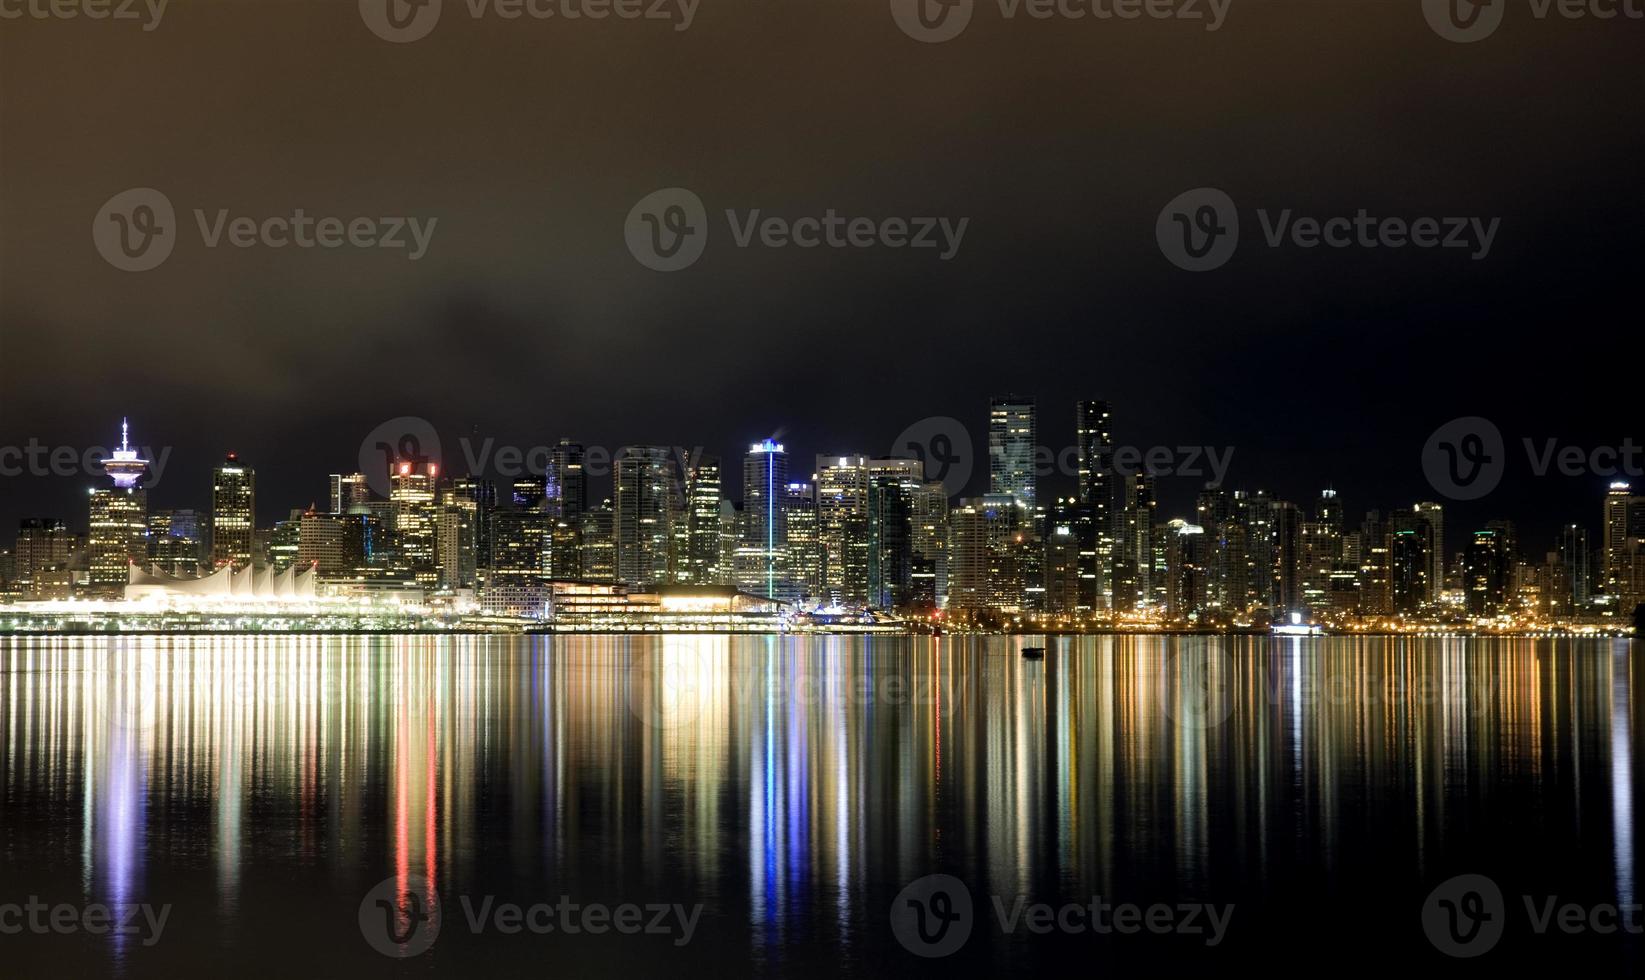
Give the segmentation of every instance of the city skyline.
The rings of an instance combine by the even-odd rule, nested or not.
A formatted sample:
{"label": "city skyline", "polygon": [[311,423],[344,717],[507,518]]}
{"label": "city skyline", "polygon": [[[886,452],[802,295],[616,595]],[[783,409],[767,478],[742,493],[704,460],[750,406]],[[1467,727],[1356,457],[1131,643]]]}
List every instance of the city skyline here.
{"label": "city skyline", "polygon": [[[622,446],[611,458],[612,494],[596,505],[586,488],[598,471],[585,446],[563,437],[510,481],[446,467],[436,435],[416,427],[361,447],[362,464],[382,448],[381,472],[330,473],[327,506],[280,508],[288,516],[267,526],[257,519],[257,468],[231,451],[213,470],[209,510],[151,508],[142,481],[148,461],[130,443],[129,419],[103,470],[115,486],[92,488],[86,536],[77,539],[61,517],[22,518],[0,576],[22,584],[24,598],[121,594],[127,564],[192,579],[222,569],[310,569],[331,582],[398,582],[433,596],[477,589],[483,606],[513,615],[548,581],[612,581],[634,589],[711,584],[801,607],[949,611],[1118,618],[1137,612],[1187,622],[1238,622],[1265,617],[1418,616],[1467,615],[1626,616],[1645,596],[1645,497],[1620,480],[1609,483],[1595,536],[1583,520],[1567,521],[1544,550],[1510,517],[1469,527],[1434,500],[1366,510],[1357,525],[1334,485],[1299,503],[1223,481],[1226,465],[1209,452],[1218,479],[1203,484],[1186,516],[1159,510],[1153,453],[1115,445],[1112,404],[1091,399],[1075,404],[1077,445],[1051,453],[1038,440],[1040,404],[1029,395],[990,398],[986,494],[970,496],[951,470],[970,467],[945,418],[907,429],[906,456],[818,456],[809,480],[798,475],[784,445],[768,437],[747,447],[740,499],[723,484],[721,459],[687,447]],[[1067,496],[1043,492],[1039,472],[1050,467],[1076,476],[1076,492]],[[1477,440],[1471,429],[1443,453],[1452,473]],[[70,561],[84,554],[83,579],[59,555],[67,536]]]}

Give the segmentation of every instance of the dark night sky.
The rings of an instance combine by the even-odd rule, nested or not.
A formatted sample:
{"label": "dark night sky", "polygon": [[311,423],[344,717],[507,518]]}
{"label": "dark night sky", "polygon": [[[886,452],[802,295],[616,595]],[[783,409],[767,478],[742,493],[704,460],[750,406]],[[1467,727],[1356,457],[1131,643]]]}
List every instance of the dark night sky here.
{"label": "dark night sky", "polygon": [[[1350,515],[1435,498],[1418,460],[1428,433],[1458,415],[1492,418],[1516,452],[1504,485],[1484,502],[1456,506],[1451,531],[1498,516],[1520,519],[1530,551],[1562,520],[1597,525],[1604,478],[1531,477],[1519,439],[1556,437],[1586,447],[1640,440],[1639,173],[1645,118],[1637,83],[1645,21],[1535,21],[1521,1],[1496,36],[1471,46],[1441,41],[1411,2],[1235,2],[1221,32],[1173,22],[1005,21],[987,0],[959,39],[929,46],[902,36],[882,0],[704,0],[688,32],[653,23],[474,20],[453,0],[429,38],[395,46],[368,33],[353,2],[175,2],[155,32],[113,22],[0,21],[0,445],[104,445],[127,413],[141,442],[175,447],[151,507],[207,507],[210,466],[231,447],[258,468],[261,521],[324,497],[327,472],[354,468],[361,437],[386,418],[421,415],[439,426],[451,468],[464,431],[530,447],[568,434],[592,445],[702,445],[731,458],[752,439],[779,432],[801,461],[818,451],[884,452],[901,429],[928,415],[965,419],[981,449],[987,395],[1013,389],[1038,396],[1045,442],[1069,443],[1075,398],[1114,401],[1119,443],[1235,446],[1231,482],[1308,503],[1327,482],[1343,491]],[[205,248],[192,228],[194,207],[264,217],[301,208],[314,215],[415,215],[440,219],[428,256],[410,263],[402,252]],[[961,250],[947,263],[924,251],[735,248],[720,212],[758,207],[782,215],[941,215],[971,219]],[[1308,213],[1501,217],[1493,253],[1262,248],[1257,207]],[[186,224],[171,259],[150,273],[117,272],[94,251],[88,228],[109,196],[142,185],[164,190]],[[1200,275],[1175,269],[1154,245],[1155,216],[1179,192],[1209,184],[1241,205],[1242,247],[1228,267]],[[676,184],[700,194],[715,224],[704,259],[682,273],[652,273],[627,253],[622,222],[637,199]],[[83,527],[85,478],[0,477],[0,544],[23,515],[59,516]],[[1162,518],[1185,513],[1196,485],[1164,483]]]}

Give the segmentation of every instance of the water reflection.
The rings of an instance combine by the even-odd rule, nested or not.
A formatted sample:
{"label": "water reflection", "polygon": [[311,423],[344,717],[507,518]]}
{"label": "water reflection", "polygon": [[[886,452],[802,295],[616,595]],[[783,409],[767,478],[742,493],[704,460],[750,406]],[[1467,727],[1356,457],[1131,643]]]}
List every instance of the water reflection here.
{"label": "water reflection", "polygon": [[[1007,640],[700,637],[586,638],[135,637],[0,642],[5,829],[14,881],[79,902],[177,901],[180,908],[166,949],[25,947],[40,964],[79,954],[143,966],[187,961],[193,944],[227,957],[313,966],[329,953],[297,943],[274,950],[253,941],[268,910],[349,941],[354,902],[375,881],[426,882],[443,896],[478,894],[705,903],[704,950],[600,949],[603,964],[689,964],[732,953],[760,968],[864,967],[901,954],[885,928],[885,904],[907,881],[941,870],[966,880],[986,913],[988,896],[1242,901],[1250,951],[1310,920],[1296,896],[1329,898],[1368,922],[1404,923],[1427,883],[1465,869],[1587,901],[1634,902],[1634,647],[1625,641],[1086,639],[1055,644],[1045,662],[1023,661]],[[991,968],[1034,961],[1037,947],[1018,936],[982,935],[966,967]],[[429,956],[456,956],[488,941],[450,928]],[[528,946],[496,954],[528,961]],[[355,940],[346,955],[374,956]]]}

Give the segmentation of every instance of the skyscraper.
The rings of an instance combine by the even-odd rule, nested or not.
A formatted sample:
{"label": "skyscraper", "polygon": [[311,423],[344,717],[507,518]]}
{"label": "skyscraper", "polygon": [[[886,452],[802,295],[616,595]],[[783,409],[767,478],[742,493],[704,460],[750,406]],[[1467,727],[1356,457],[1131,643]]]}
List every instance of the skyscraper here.
{"label": "skyscraper", "polygon": [[915,468],[911,478],[884,472],[871,475],[869,485],[868,546],[869,604],[884,609],[900,608],[907,600],[912,580],[913,536],[912,517],[915,491],[923,481],[919,460],[909,460]]}
{"label": "skyscraper", "polygon": [[1035,448],[1038,442],[1035,399],[1013,395],[1004,395],[991,398],[988,429],[990,495],[1011,497],[1030,513],[1036,504]]}
{"label": "skyscraper", "polygon": [[347,514],[356,505],[362,505],[370,500],[370,489],[366,476],[360,472],[351,474],[330,474],[330,514]]}
{"label": "skyscraper", "polygon": [[788,476],[788,459],[783,445],[768,439],[751,445],[744,459],[744,482],[742,524],[738,552],[738,590],[774,598],[791,598],[787,584],[787,513],[782,504]]}
{"label": "skyscraper", "polygon": [[1107,401],[1087,400],[1076,404],[1077,500],[1083,512],[1067,515],[1075,537],[1086,539],[1078,543],[1084,566],[1079,570],[1080,580],[1085,583],[1085,600],[1079,604],[1085,608],[1115,608],[1120,605],[1115,599],[1115,552],[1121,519],[1116,510],[1116,481],[1111,407]]}
{"label": "skyscraper", "polygon": [[231,452],[213,472],[211,562],[214,567],[226,565],[242,568],[251,566],[255,534],[255,470],[241,464],[237,454]]}
{"label": "skyscraper", "polygon": [[146,471],[147,464],[129,444],[128,425],[123,420],[121,447],[104,461],[104,470],[114,483],[113,488],[97,488],[91,491],[88,545],[89,583],[93,591],[103,596],[118,597],[123,595],[132,563],[145,564],[147,560],[147,512],[146,491],[137,485]]}
{"label": "skyscraper", "polygon": [[437,464],[430,462],[420,464],[403,461],[397,464],[390,481],[393,530],[398,573],[414,579],[425,588],[432,589],[439,585],[437,549],[438,514],[436,491]]}
{"label": "skyscraper", "polygon": [[1499,530],[1488,529],[1475,532],[1463,554],[1462,567],[1466,609],[1473,616],[1494,616],[1504,610],[1510,583],[1510,567],[1504,540]]}
{"label": "skyscraper", "polygon": [[831,604],[860,604],[867,602],[868,582],[867,557],[868,459],[860,455],[820,456],[816,458],[815,481],[817,516],[824,598]]}
{"label": "skyscraper", "polygon": [[1580,610],[1587,606],[1592,596],[1592,562],[1587,529],[1577,524],[1570,524],[1562,529],[1559,544],[1559,554],[1561,566],[1567,579],[1570,598],[1574,609]]}
{"label": "skyscraper", "polygon": [[585,459],[585,450],[583,445],[562,437],[550,453],[546,484],[546,491],[552,513],[559,517],[574,518],[587,510]]}
{"label": "skyscraper", "polygon": [[673,518],[680,509],[674,498],[681,496],[681,479],[675,458],[666,446],[628,446],[619,451],[615,463],[613,520],[617,579],[630,585],[653,586],[666,580],[669,573]]}
{"label": "skyscraper", "polygon": [[1602,524],[1602,556],[1605,593],[1612,596],[1619,615],[1630,616],[1636,606],[1645,601],[1645,495],[1634,494],[1627,482],[1615,482],[1610,485],[1604,501]]}
{"label": "skyscraper", "polygon": [[447,487],[441,494],[436,519],[436,560],[439,588],[446,591],[474,588],[477,583],[476,543],[477,539],[478,507],[475,501]]}
{"label": "skyscraper", "polygon": [[687,477],[687,503],[684,581],[696,584],[722,584],[725,580],[720,564],[720,526],[722,486],[721,465],[719,457],[705,454],[699,458]]}
{"label": "skyscraper", "polygon": [[816,600],[824,594],[822,574],[823,562],[818,520],[815,486],[808,481],[788,482],[784,490],[782,505],[786,515],[786,523],[789,576],[795,596]]}
{"label": "skyscraper", "polygon": [[1416,514],[1429,528],[1427,539],[1429,568],[1427,579],[1427,602],[1436,606],[1445,587],[1446,556],[1444,525],[1444,511],[1441,504],[1434,502],[1418,502],[1414,507]]}

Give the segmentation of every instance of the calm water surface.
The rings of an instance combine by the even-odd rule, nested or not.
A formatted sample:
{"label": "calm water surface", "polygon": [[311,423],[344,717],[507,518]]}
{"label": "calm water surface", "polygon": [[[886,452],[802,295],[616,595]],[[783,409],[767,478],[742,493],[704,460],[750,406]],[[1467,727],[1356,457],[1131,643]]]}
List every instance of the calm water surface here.
{"label": "calm water surface", "polygon": [[[1024,661],[1016,639],[675,637],[550,638],[133,638],[0,641],[0,973],[173,976],[184,970],[247,975],[765,975],[1037,973],[1045,971],[1275,969],[1346,973],[1570,965],[1638,970],[1644,943],[1625,932],[1537,932],[1530,910],[1576,902],[1582,923],[1606,925],[1605,908],[1635,904],[1640,659],[1631,641],[1111,638],[1054,641],[1045,662]],[[1457,874],[1485,874],[1504,897],[1485,910],[1501,937],[1485,956],[1451,960],[1430,942],[1422,917],[1429,893]],[[934,873],[958,879],[973,911],[952,924],[958,952],[944,958],[914,956],[891,919],[909,884]],[[1229,917],[1215,946],[1206,932],[1076,932],[1062,905],[1153,905],[1214,904]],[[505,931],[491,914],[501,906],[640,906],[639,921],[671,932]],[[167,908],[163,929],[93,936],[87,930],[7,928],[30,899],[50,905]],[[373,910],[368,893],[387,879],[396,898],[425,887],[438,916],[419,923],[427,950],[399,960],[379,951],[406,904]],[[1012,911],[1048,903],[1046,935]]]}

